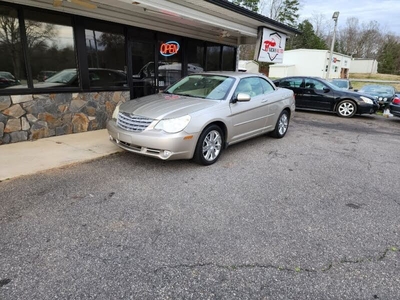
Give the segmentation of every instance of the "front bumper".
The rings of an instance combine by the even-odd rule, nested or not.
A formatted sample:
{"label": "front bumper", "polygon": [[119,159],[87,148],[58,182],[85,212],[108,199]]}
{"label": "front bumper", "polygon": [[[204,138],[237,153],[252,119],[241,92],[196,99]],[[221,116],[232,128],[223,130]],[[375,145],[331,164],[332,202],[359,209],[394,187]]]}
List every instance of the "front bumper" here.
{"label": "front bumper", "polygon": [[360,104],[359,102],[357,113],[360,114],[368,114],[366,113],[372,114],[377,113],[375,112],[379,109],[379,105],[377,103],[373,104],[370,104],[363,102]]}
{"label": "front bumper", "polygon": [[123,130],[116,125],[116,121],[113,119],[107,123],[107,128],[111,142],[112,142],[119,147],[127,151],[164,160],[185,159],[192,159],[199,136],[199,133],[193,134],[189,134],[183,131],[175,134],[169,134],[162,131],[150,129],[139,132],[134,132]]}
{"label": "front bumper", "polygon": [[391,114],[393,114],[395,116],[400,117],[400,105],[398,105],[390,104],[389,109]]}

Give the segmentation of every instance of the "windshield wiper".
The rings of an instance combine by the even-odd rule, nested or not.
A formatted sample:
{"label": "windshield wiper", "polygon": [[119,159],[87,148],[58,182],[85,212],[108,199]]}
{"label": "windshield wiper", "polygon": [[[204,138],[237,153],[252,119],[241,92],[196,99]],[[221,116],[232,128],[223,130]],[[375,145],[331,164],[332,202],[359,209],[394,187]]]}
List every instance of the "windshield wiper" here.
{"label": "windshield wiper", "polygon": [[199,96],[195,96],[190,94],[181,93],[177,95],[181,96],[192,97],[201,98]]}

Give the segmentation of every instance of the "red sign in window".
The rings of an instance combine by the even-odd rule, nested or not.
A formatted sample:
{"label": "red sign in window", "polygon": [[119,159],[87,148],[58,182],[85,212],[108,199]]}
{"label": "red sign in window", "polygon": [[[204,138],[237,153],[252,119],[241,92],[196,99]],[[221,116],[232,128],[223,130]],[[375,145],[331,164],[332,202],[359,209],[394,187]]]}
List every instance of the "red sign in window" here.
{"label": "red sign in window", "polygon": [[160,53],[164,56],[171,56],[178,53],[180,46],[178,42],[173,41],[169,41],[169,42],[162,43],[160,47]]}

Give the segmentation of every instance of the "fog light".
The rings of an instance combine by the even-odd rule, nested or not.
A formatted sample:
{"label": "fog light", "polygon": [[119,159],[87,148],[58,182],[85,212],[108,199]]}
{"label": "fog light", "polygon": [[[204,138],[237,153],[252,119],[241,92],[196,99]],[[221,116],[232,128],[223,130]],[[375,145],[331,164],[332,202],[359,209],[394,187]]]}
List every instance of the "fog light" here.
{"label": "fog light", "polygon": [[165,150],[163,151],[163,155],[166,159],[167,158],[173,153],[171,151]]}

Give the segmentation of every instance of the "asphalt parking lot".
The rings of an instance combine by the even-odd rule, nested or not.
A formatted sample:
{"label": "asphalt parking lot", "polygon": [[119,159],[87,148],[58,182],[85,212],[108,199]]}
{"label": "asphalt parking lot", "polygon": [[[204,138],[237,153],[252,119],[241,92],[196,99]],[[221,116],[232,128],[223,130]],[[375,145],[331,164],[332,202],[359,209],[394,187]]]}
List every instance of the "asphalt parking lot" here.
{"label": "asphalt parking lot", "polygon": [[204,168],[189,161],[164,162],[127,153],[120,153],[91,162],[6,181],[0,183],[0,299],[400,299],[400,196],[398,187],[400,152],[400,119],[365,115],[346,120],[332,114],[297,112],[286,136],[279,140],[263,136],[228,148],[216,164]]}

